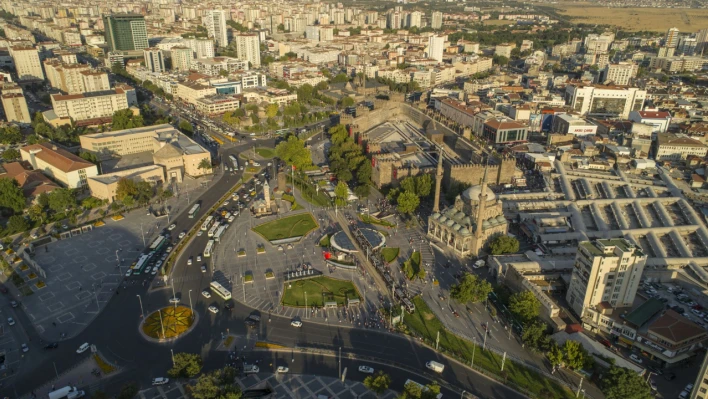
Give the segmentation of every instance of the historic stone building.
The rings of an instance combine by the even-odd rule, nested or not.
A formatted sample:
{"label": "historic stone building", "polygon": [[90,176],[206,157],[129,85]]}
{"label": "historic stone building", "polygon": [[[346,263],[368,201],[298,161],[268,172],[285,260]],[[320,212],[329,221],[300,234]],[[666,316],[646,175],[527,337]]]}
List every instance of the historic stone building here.
{"label": "historic stone building", "polygon": [[487,173],[485,172],[480,185],[471,186],[455,199],[455,204],[442,212],[438,212],[438,203],[442,186],[442,168],[439,164],[436,182],[435,204],[434,213],[428,218],[428,237],[442,247],[452,249],[457,256],[477,256],[489,240],[508,231],[508,224],[503,215],[501,200],[487,188]]}

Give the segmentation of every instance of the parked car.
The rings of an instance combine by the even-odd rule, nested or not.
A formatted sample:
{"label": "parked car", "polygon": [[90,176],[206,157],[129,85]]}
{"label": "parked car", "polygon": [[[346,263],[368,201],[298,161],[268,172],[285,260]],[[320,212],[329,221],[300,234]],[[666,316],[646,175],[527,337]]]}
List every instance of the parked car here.
{"label": "parked car", "polygon": [[54,349],[58,348],[58,343],[54,342],[56,343],[51,343],[45,346],[44,348],[47,349]]}
{"label": "parked car", "polygon": [[289,368],[284,366],[278,366],[276,370],[277,373],[287,373],[289,370]]}
{"label": "parked car", "polygon": [[21,345],[22,352],[26,353],[27,352],[29,351],[29,346],[28,348],[27,344],[23,343]]}
{"label": "parked car", "polygon": [[211,297],[210,292],[207,290],[203,290],[201,294],[206,298],[207,298],[207,299]]}
{"label": "parked car", "polygon": [[176,228],[176,224],[171,224],[168,228],[169,231],[171,231]]}
{"label": "parked car", "polygon": [[301,321],[297,320],[293,320],[292,322],[291,320],[291,326],[298,328],[302,327],[303,323]]}
{"label": "parked car", "polygon": [[364,373],[368,374],[372,374],[374,373],[374,369],[371,367],[364,365],[360,366],[359,365],[358,371]]}
{"label": "parked car", "polygon": [[84,352],[89,349],[90,346],[89,343],[84,343],[77,349],[76,353],[79,354],[83,353]]}
{"label": "parked car", "polygon": [[635,354],[631,354],[629,358],[633,361],[640,364],[643,362],[641,358]]}
{"label": "parked car", "polygon": [[218,308],[212,305],[213,306],[209,306],[208,309],[211,312],[215,314],[217,314],[219,310],[218,309]]}
{"label": "parked car", "polygon": [[8,325],[12,326],[15,325],[15,322],[13,318],[12,317],[8,317]]}
{"label": "parked car", "polygon": [[167,378],[161,377],[157,377],[152,380],[152,385],[163,385],[169,383],[169,379]]}

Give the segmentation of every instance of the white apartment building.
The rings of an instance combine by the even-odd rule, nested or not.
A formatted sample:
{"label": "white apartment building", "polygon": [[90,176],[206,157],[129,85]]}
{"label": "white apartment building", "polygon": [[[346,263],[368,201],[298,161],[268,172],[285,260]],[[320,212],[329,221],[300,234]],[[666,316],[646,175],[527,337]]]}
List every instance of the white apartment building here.
{"label": "white apartment building", "polygon": [[10,54],[14,62],[18,77],[20,81],[39,80],[44,80],[45,77],[39,57],[39,54],[37,48],[29,46],[15,46],[10,48]]}
{"label": "white apartment building", "polygon": [[259,67],[261,63],[260,56],[260,42],[257,34],[240,34],[234,36],[234,40],[236,43],[238,58],[250,62],[255,67]]}
{"label": "white apartment building", "polygon": [[670,113],[666,111],[631,111],[628,119],[633,122],[652,126],[652,138],[655,138],[657,133],[665,133],[668,129],[671,123],[672,118]]}
{"label": "white apartment building", "polygon": [[676,57],[670,56],[672,57],[652,57],[650,60],[650,69],[660,69],[665,72],[671,73],[700,71],[706,66],[708,66],[708,59],[700,57],[690,57],[680,56]]}
{"label": "white apartment building", "polygon": [[88,178],[93,177],[98,175],[98,171],[97,166],[65,150],[59,148],[49,143],[41,143],[22,147],[20,150],[22,160],[30,163],[33,169],[43,171],[41,172],[59,182],[66,187],[74,189],[87,187],[88,183]]}
{"label": "white apartment building", "polygon": [[605,84],[611,83],[617,85],[625,86],[630,84],[631,79],[637,76],[638,68],[638,64],[630,62],[622,62],[614,64],[607,64],[602,72],[602,83]]}
{"label": "white apartment building", "polygon": [[410,27],[418,27],[418,28],[422,27],[422,13],[419,11],[413,11],[408,15],[408,19],[407,26]]}
{"label": "white apartment building", "polygon": [[642,90],[637,88],[614,86],[588,85],[573,84],[566,86],[565,101],[574,111],[583,115],[628,118],[630,111],[641,110],[646,99],[647,94],[646,90]]}
{"label": "white apartment building", "polygon": [[227,16],[225,11],[221,10],[210,10],[206,12],[203,21],[207,30],[209,37],[215,39],[217,47],[225,47],[228,45],[228,41],[226,23]]}
{"label": "white apartment building", "polygon": [[624,238],[616,239],[601,239],[579,243],[569,287],[565,298],[574,312],[582,318],[585,314],[587,309],[600,306],[615,308],[632,306],[636,293],[648,256]]}
{"label": "white apartment building", "polygon": [[170,50],[172,65],[172,69],[175,71],[186,71],[190,70],[192,63],[193,57],[193,53],[191,48],[184,46],[175,46]]}
{"label": "white apartment building", "polygon": [[159,48],[151,47],[153,48],[147,48],[143,50],[144,61],[147,69],[152,72],[159,73],[166,71],[164,60],[162,52]]}
{"label": "white apartment building", "polygon": [[85,71],[81,72],[82,88],[83,92],[93,92],[110,90],[110,84],[107,72],[93,70],[91,71]]}
{"label": "white apartment building", "polygon": [[14,84],[5,84],[2,88],[2,92],[1,99],[7,122],[31,123],[31,116],[30,116],[26,100],[24,96],[22,88],[18,85]]}
{"label": "white apartment building", "polygon": [[215,58],[201,59],[194,59],[191,64],[191,69],[203,74],[211,76],[218,76],[222,70],[231,73],[242,70],[249,71],[248,61],[230,57],[213,57]]}
{"label": "white apartment building", "polygon": [[684,135],[677,135],[670,133],[657,134],[657,139],[655,143],[655,160],[685,160],[689,156],[705,157],[708,153],[708,147],[700,141]]}
{"label": "white apartment building", "polygon": [[436,11],[432,13],[431,20],[431,27],[434,29],[441,29],[443,21],[443,16],[442,12]]}
{"label": "white apartment building", "polygon": [[221,95],[215,95],[213,96],[208,96],[200,98],[195,101],[195,107],[198,112],[209,115],[218,115],[236,110],[240,107],[240,100],[236,97]]}
{"label": "white apartment building", "polygon": [[208,96],[217,94],[215,87],[208,86],[197,83],[189,82],[178,82],[177,87],[175,98],[191,104],[196,104],[196,100],[200,98]]}
{"label": "white apartment building", "polygon": [[503,43],[495,46],[495,55],[502,56],[509,58],[511,57],[511,51],[516,46],[508,43]]}
{"label": "white apartment building", "polygon": [[434,35],[429,37],[428,48],[428,58],[434,59],[438,62],[442,62],[445,48],[445,42],[446,36],[438,36]]}
{"label": "white apartment building", "polygon": [[56,117],[64,119],[70,118],[77,122],[93,120],[112,117],[115,111],[126,109],[132,106],[138,106],[137,97],[134,88],[124,84],[117,84],[114,90],[88,93],[64,95],[62,94],[54,94],[50,95],[53,111]]}

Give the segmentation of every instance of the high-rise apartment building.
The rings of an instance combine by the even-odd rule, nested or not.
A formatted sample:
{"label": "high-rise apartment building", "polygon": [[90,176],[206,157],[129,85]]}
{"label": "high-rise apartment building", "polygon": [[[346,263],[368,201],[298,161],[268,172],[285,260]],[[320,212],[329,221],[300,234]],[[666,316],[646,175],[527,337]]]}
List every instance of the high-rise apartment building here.
{"label": "high-rise apartment building", "polygon": [[692,393],[691,391],[690,399],[704,399],[708,398],[708,353],[704,358],[693,388]]}
{"label": "high-rise apartment building", "polygon": [[148,47],[147,31],[144,16],[136,14],[116,14],[103,16],[106,43],[109,45],[110,51],[135,51],[142,50]]}
{"label": "high-rise apartment building", "polygon": [[193,57],[193,53],[191,48],[183,46],[176,46],[171,49],[171,55],[172,69],[176,71],[186,71],[190,70]]}
{"label": "high-rise apartment building", "polygon": [[422,13],[419,11],[412,11],[408,16],[407,26],[410,27],[418,27],[418,28],[422,27]]}
{"label": "high-rise apartment building", "polygon": [[622,62],[614,64],[607,64],[601,74],[603,84],[612,83],[616,85],[621,85],[625,86],[629,84],[632,78],[636,77],[638,70],[638,65],[631,62]]}
{"label": "high-rise apartment building", "polygon": [[696,40],[697,44],[696,53],[698,54],[705,53],[706,47],[708,47],[708,28],[700,30],[699,30],[696,35]]}
{"label": "high-rise apartment building", "polygon": [[208,33],[209,37],[214,39],[218,47],[225,47],[228,45],[228,41],[226,23],[226,12],[223,10],[209,10],[204,17],[204,23]]}
{"label": "high-rise apartment building", "polygon": [[673,48],[677,47],[679,38],[679,29],[674,27],[675,28],[670,28],[667,32],[664,39],[664,46]]}
{"label": "high-rise apartment building", "polygon": [[30,116],[27,104],[22,88],[18,85],[11,83],[5,84],[0,88],[2,90],[1,99],[7,122],[31,123],[31,116]]}
{"label": "high-rise apartment building", "polygon": [[632,306],[647,258],[643,251],[622,237],[615,239],[602,239],[580,242],[576,254],[574,266],[566,298],[573,311],[582,318],[586,310],[598,306],[617,308]]}
{"label": "high-rise apartment building", "polygon": [[389,14],[388,15],[388,27],[391,29],[398,29],[402,28],[403,20],[403,16],[401,12],[393,12]]}
{"label": "high-rise apartment building", "polygon": [[436,11],[432,13],[431,23],[431,27],[434,29],[440,29],[442,26],[443,20],[443,16],[442,12]]}
{"label": "high-rise apartment building", "polygon": [[132,106],[137,106],[137,96],[134,88],[124,84],[119,84],[112,90],[108,91],[69,95],[57,94],[50,95],[53,110],[57,118],[64,120],[72,120],[77,122],[90,121],[101,121],[111,118],[115,111],[126,109]]}
{"label": "high-rise apartment building", "polygon": [[29,46],[15,46],[10,48],[10,54],[14,62],[18,77],[20,81],[43,80],[45,77],[42,68],[37,48]]}
{"label": "high-rise apartment building", "polygon": [[260,57],[260,42],[257,34],[240,34],[234,36],[234,41],[236,41],[237,54],[239,59],[248,61],[255,67],[260,66],[261,62]]}
{"label": "high-rise apartment building", "polygon": [[428,57],[437,61],[442,62],[445,47],[445,36],[434,36],[429,36],[428,51]]}
{"label": "high-rise apartment building", "polygon": [[157,48],[147,48],[143,50],[144,61],[146,67],[149,71],[159,73],[166,71],[163,55],[161,50]]}

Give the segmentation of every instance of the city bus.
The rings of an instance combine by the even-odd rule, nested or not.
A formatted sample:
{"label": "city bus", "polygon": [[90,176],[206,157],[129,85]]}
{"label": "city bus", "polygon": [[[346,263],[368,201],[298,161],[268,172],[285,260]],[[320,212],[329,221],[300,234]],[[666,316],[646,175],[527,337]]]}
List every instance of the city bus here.
{"label": "city bus", "polygon": [[216,281],[212,281],[210,284],[210,287],[212,291],[225,300],[227,300],[231,299],[231,292],[229,291]]}
{"label": "city bus", "polygon": [[189,212],[189,218],[194,218],[199,210],[200,209],[200,205],[201,204],[197,203],[193,205]]}
{"label": "city bus", "polygon": [[234,169],[238,169],[238,163],[237,158],[233,155],[229,155],[229,158],[233,165]]}
{"label": "city bus", "polygon": [[160,245],[165,238],[164,236],[160,235],[152,242],[149,248],[151,250],[156,250]]}
{"label": "city bus", "polygon": [[[408,379],[404,385],[404,387],[410,383],[415,385],[419,387],[421,390],[422,391],[428,391],[429,389],[428,387],[421,384],[417,382],[410,379]],[[438,393],[440,394],[436,395],[436,399],[441,399],[443,395],[442,393]]]}
{"label": "city bus", "polygon": [[216,242],[220,242],[220,238],[221,236],[224,232],[226,228],[226,225],[221,225],[215,233],[214,235],[214,239]]}
{"label": "city bus", "polygon": [[203,256],[206,257],[210,257],[214,246],[215,242],[214,240],[209,240],[207,244],[203,253]]}
{"label": "city bus", "polygon": [[133,267],[134,270],[138,271],[146,264],[148,259],[149,259],[149,255],[145,254],[143,255],[141,255],[136,263]]}
{"label": "city bus", "polygon": [[219,223],[214,223],[209,230],[207,234],[209,238],[210,237],[213,237],[215,233],[219,227]]}
{"label": "city bus", "polygon": [[201,230],[206,231],[210,228],[212,221],[213,223],[214,218],[212,215],[208,216],[203,224],[202,223]]}

